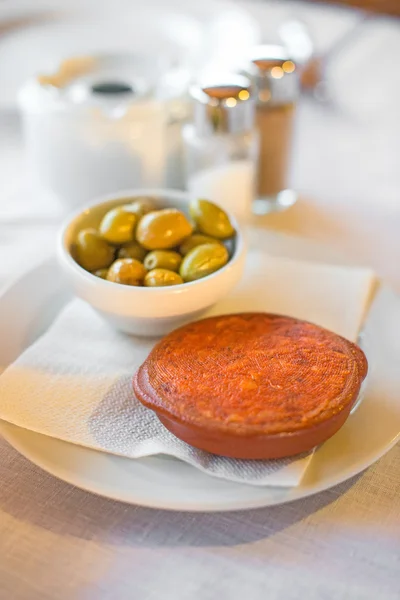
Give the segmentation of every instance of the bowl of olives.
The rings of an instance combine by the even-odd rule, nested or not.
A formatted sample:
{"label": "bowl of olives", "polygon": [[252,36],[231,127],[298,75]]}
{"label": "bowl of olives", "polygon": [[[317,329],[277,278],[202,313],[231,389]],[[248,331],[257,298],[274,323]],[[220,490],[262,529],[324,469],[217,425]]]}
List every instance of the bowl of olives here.
{"label": "bowl of olives", "polygon": [[88,303],[114,327],[127,333],[145,336],[163,335],[197,317],[229,292],[241,277],[245,258],[245,246],[243,236],[234,217],[209,200],[199,199],[181,191],[144,189],[123,191],[101,198],[73,215],[62,227],[58,242],[58,260],[76,295]]}

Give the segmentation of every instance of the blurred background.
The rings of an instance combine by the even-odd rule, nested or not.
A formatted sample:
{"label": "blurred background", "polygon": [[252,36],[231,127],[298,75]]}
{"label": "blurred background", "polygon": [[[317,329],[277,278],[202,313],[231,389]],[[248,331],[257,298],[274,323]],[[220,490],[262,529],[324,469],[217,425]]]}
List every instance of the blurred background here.
{"label": "blurred background", "polygon": [[[85,155],[85,164],[65,139],[55,147],[57,107],[54,103],[56,84],[47,80],[45,95],[37,85],[38,77],[52,77],[64,60],[78,56],[103,56],[106,63],[113,56],[131,56],[135,62],[135,92],[159,103],[168,116],[168,146],[160,160],[163,164],[162,184],[185,188],[185,179],[179,173],[181,125],[190,118],[188,91],[193,82],[216,69],[239,71],[252,47],[263,43],[283,44],[297,65],[301,84],[291,145],[290,186],[298,192],[298,202],[288,210],[260,218],[260,223],[279,230],[334,244],[341,251],[353,254],[355,260],[377,267],[389,278],[394,278],[394,263],[378,264],[374,244],[375,228],[388,233],[380,236],[380,246],[387,244],[386,255],[400,250],[392,247],[399,224],[400,71],[397,64],[400,54],[400,3],[396,0],[355,0],[332,2],[269,0],[153,0],[68,0],[0,0],[0,227],[8,226],[3,242],[30,234],[33,244],[47,253],[53,242],[54,228],[76,202],[67,200],[76,183],[67,168],[75,154],[74,174],[84,166],[87,188],[84,199],[88,201],[94,179],[100,192],[109,176]],[[78,122],[88,127],[77,107],[86,92],[77,86],[68,98],[74,106],[68,131],[75,131]],[[140,140],[140,151],[150,160],[157,148],[150,133]],[[19,255],[10,240],[10,254]],[[119,118],[117,112],[110,114],[110,122]],[[143,183],[143,173],[138,171],[138,183]]]}

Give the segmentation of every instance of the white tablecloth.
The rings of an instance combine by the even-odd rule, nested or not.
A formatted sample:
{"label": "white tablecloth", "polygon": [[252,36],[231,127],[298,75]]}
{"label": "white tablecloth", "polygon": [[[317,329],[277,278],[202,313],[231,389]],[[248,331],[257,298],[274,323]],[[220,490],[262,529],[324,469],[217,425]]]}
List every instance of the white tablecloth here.
{"label": "white tablecloth", "polygon": [[[369,599],[398,600],[400,596],[400,445],[364,473],[325,493],[284,506],[229,514],[188,514],[163,512],[124,505],[98,498],[54,479],[25,460],[4,441],[0,440],[0,600],[121,600],[185,599],[314,600]],[[339,109],[332,110],[305,99],[300,106],[293,180],[303,197],[291,211],[264,220],[266,225],[328,243],[357,263],[371,265],[400,292],[400,172],[398,168],[400,122],[398,69],[379,78],[380,52],[386,60],[385,48],[400,51],[400,22],[381,19],[370,26],[371,44],[354,47],[349,61],[354,71],[336,73],[344,99]],[[6,284],[22,270],[53,251],[56,224],[32,218],[32,213],[58,215],[58,207],[48,207],[44,198],[30,197],[30,190],[24,186],[23,167],[18,122],[13,115],[0,115],[0,287]],[[311,24],[321,47],[354,18],[354,13],[317,6],[290,5],[290,10],[302,10]],[[263,2],[246,4],[264,25],[268,23],[270,5]],[[367,102],[376,85],[385,90],[384,99]]]}

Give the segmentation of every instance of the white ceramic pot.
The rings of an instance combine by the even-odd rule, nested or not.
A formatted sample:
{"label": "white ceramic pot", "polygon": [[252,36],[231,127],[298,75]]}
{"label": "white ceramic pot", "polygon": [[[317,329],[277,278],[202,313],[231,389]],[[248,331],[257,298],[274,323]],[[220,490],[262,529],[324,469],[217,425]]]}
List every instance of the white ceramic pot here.
{"label": "white ceramic pot", "polygon": [[19,105],[22,117],[27,162],[35,185],[53,193],[64,204],[71,207],[83,206],[92,198],[120,189],[138,187],[161,187],[184,185],[181,172],[180,123],[171,123],[176,105],[184,115],[189,106],[179,94],[182,90],[164,91],[164,80],[169,73],[170,66],[167,59],[124,55],[94,56],[86,72],[70,80],[34,79],[28,81],[19,93]]}

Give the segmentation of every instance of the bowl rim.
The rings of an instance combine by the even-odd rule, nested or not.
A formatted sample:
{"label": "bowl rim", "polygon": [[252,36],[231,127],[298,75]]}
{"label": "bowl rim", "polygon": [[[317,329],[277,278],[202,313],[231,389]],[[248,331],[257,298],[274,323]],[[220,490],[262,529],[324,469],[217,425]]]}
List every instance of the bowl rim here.
{"label": "bowl rim", "polygon": [[150,287],[140,286],[130,286],[108,281],[94,275],[79,265],[72,256],[66,244],[66,238],[70,229],[80,216],[98,206],[129,197],[133,198],[145,196],[165,198],[171,201],[175,199],[187,202],[198,197],[188,192],[171,188],[127,188],[100,196],[76,210],[67,216],[60,228],[57,238],[57,247],[58,253],[69,268],[73,270],[80,278],[97,285],[102,286],[106,289],[122,290],[126,293],[156,294],[177,293],[197,287],[222,275],[226,270],[231,269],[241,260],[246,248],[243,230],[234,215],[228,210],[224,209],[236,231],[236,240],[234,253],[228,262],[220,269],[200,279],[171,286]]}

